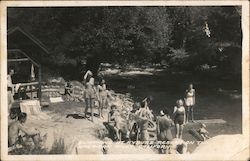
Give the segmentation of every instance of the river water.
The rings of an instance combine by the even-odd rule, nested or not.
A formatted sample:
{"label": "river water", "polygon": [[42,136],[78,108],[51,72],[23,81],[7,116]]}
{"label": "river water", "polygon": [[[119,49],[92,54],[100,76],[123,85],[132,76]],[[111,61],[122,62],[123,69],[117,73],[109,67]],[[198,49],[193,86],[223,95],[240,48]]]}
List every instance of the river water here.
{"label": "river water", "polygon": [[228,78],[226,79],[214,77],[210,77],[205,75],[195,75],[191,73],[187,74],[183,73],[171,73],[166,71],[164,72],[159,72],[153,75],[130,75],[126,76],[116,75],[111,75],[106,78],[108,87],[116,92],[124,93],[130,93],[133,100],[140,101],[144,98],[148,96],[152,96],[153,100],[150,108],[155,112],[153,113],[158,114],[159,110],[165,108],[172,112],[175,105],[176,100],[185,97],[185,91],[187,88],[189,83],[193,83],[193,85],[196,91],[196,103],[194,111],[195,118],[196,120],[207,119],[222,119],[226,121],[229,125],[234,127],[236,133],[241,133],[242,127],[242,110],[241,87],[241,82]]}

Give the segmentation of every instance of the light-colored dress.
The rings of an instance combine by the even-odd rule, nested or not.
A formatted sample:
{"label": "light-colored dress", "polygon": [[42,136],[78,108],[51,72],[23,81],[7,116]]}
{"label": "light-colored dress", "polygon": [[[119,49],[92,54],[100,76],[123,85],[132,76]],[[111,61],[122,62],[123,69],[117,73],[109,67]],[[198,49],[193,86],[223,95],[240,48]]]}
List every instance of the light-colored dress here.
{"label": "light-colored dress", "polygon": [[189,106],[187,107],[192,106],[195,104],[195,89],[190,89],[192,90],[187,90],[185,102],[186,106]]}

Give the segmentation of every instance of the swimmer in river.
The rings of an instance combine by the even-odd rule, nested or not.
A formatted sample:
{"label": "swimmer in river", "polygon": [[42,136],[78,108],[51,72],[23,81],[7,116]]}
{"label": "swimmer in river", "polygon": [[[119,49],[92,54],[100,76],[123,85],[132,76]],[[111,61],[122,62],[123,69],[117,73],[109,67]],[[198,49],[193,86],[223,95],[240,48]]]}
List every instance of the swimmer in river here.
{"label": "swimmer in river", "polygon": [[186,114],[185,109],[183,105],[184,105],[183,101],[180,99],[181,100],[177,100],[176,104],[177,104],[174,108],[173,116],[175,125],[176,127],[176,138],[182,138],[182,136],[185,120]]}
{"label": "swimmer in river", "polygon": [[[157,120],[157,140],[160,141],[165,141],[167,142],[172,141],[173,138],[171,130],[171,126],[173,125],[173,121],[171,120],[167,109],[160,111],[160,115]],[[166,149],[159,149],[159,153],[163,154],[166,153]]]}
{"label": "swimmer in river", "polygon": [[188,89],[186,90],[186,94],[185,103],[187,107],[186,119],[186,123],[188,123],[190,120],[190,112],[191,114],[191,121],[194,122],[193,108],[195,104],[195,89],[193,88],[193,84],[190,84]]}

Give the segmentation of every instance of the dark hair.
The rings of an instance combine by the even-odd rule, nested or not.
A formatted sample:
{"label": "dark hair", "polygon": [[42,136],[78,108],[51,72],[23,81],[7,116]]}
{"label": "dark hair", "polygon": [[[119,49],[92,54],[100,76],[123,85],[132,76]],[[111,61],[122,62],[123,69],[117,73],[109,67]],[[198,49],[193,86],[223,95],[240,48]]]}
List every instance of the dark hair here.
{"label": "dark hair", "polygon": [[169,115],[169,113],[168,109],[164,109],[161,111],[163,111],[165,115]]}
{"label": "dark hair", "polygon": [[142,101],[140,104],[143,109],[145,106],[145,102]]}
{"label": "dark hair", "polygon": [[14,69],[14,67],[13,66],[9,66],[8,69],[8,75],[12,69],[13,71]]}
{"label": "dark hair", "polygon": [[21,112],[18,116],[18,121],[23,122],[26,120],[27,116],[27,114],[23,112]]}
{"label": "dark hair", "polygon": [[111,109],[116,109],[118,107],[115,105],[111,105]]}

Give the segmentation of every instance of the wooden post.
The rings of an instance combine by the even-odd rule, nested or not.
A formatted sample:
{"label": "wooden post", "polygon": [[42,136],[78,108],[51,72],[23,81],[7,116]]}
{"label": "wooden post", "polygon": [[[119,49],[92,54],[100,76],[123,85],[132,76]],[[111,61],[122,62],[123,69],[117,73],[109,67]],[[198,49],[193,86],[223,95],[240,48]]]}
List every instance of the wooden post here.
{"label": "wooden post", "polygon": [[32,85],[30,85],[31,93],[31,99],[33,99],[33,96]]}
{"label": "wooden post", "polygon": [[40,105],[41,103],[42,94],[41,89],[41,72],[42,68],[41,70],[41,65],[38,66],[39,70],[39,75],[38,73],[39,80],[38,80],[39,82],[38,86],[38,90],[37,94],[40,101]]}

